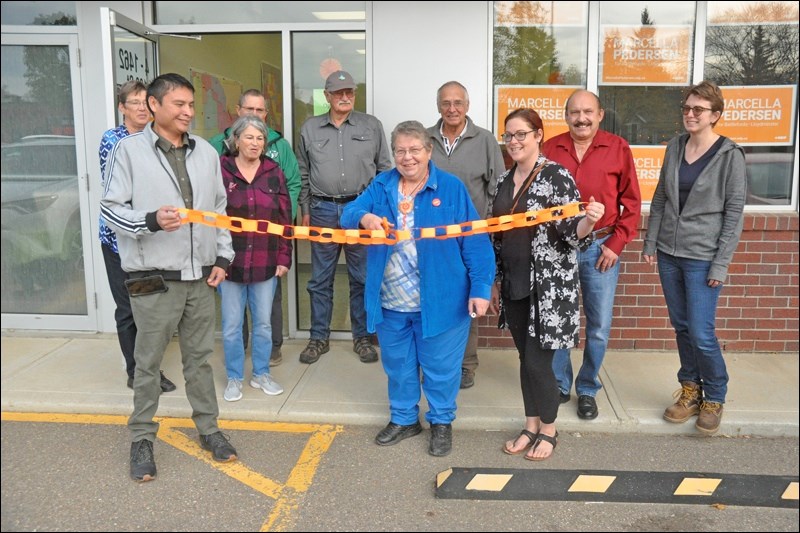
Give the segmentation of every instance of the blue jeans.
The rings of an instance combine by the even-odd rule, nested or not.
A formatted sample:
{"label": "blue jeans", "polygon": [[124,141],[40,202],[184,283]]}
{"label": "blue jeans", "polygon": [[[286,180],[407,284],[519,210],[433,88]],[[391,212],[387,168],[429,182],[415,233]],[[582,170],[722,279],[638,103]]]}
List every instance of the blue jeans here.
{"label": "blue jeans", "polygon": [[[366,249],[364,245],[342,245],[335,243],[321,243],[311,241],[311,260],[312,272],[307,288],[310,298],[311,323],[310,338],[321,340],[328,339],[330,335],[330,326],[333,309],[333,289],[337,264],[342,248],[344,248],[349,279],[351,328],[354,339],[367,336],[366,315],[364,300],[364,289],[366,277]],[[340,218],[345,205],[311,198],[310,224],[314,226],[340,229]]]}
{"label": "blue jeans", "polygon": [[710,402],[725,403],[728,379],[726,366],[715,331],[716,308],[722,285],[712,288],[707,285],[707,276],[712,262],[677,257],[657,252],[658,269],[671,323],[676,333],[676,339],[681,366],[677,375],[679,381],[691,381],[702,385],[704,399]]}
{"label": "blue jeans", "polygon": [[[469,317],[456,326],[433,337],[422,338],[422,312],[398,312],[383,308],[383,321],[375,325],[381,348],[381,360],[387,377],[391,422],[401,425],[411,425],[418,422],[419,404],[421,396],[420,387],[424,391],[429,408],[424,418],[431,424],[450,424],[456,417],[456,399],[459,392],[461,379],[461,365],[471,322]],[[420,368],[425,380],[420,384]]]}
{"label": "blue jeans", "polygon": [[[601,254],[600,246],[608,237],[591,243],[589,248],[578,253],[580,288],[585,318],[585,341],[582,364],[575,381],[576,394],[595,397],[601,387],[598,375],[605,356],[611,327],[615,294],[619,275],[620,261],[618,260],[613,268],[603,272],[596,270],[595,265]],[[573,379],[573,371],[568,348],[554,351],[553,368],[561,393],[568,394],[572,387]]]}
{"label": "blue jeans", "polygon": [[254,376],[269,374],[269,363],[272,351],[271,313],[277,278],[273,277],[265,281],[246,284],[225,280],[220,285],[223,344],[227,378],[243,380],[245,353],[242,334],[245,306],[249,307],[253,325],[251,349]]}

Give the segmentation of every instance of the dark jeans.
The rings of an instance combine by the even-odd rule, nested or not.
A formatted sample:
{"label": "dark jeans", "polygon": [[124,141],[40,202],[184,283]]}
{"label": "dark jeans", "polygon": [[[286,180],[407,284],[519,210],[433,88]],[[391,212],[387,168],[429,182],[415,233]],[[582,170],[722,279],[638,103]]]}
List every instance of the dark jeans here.
{"label": "dark jeans", "polygon": [[119,344],[126,363],[126,369],[128,377],[133,377],[135,368],[134,351],[137,329],[133,316],[129,295],[123,282],[128,279],[128,275],[121,267],[120,256],[106,245],[101,245],[105,265],[110,288],[116,305],[115,318]]}
{"label": "dark jeans", "polygon": [[[276,277],[276,284],[270,319],[273,350],[282,346],[283,340],[282,298],[281,281],[282,277]],[[249,328],[247,312],[247,308],[245,309],[243,324],[242,328],[244,347],[247,348],[249,340]]]}

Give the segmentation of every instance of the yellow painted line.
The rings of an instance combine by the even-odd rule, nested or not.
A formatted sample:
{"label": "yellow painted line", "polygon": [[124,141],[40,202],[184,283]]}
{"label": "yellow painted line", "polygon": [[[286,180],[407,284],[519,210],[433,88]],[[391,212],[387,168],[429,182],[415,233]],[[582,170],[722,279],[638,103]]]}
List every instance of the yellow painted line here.
{"label": "yellow painted line", "polygon": [[[309,433],[309,438],[298,460],[285,483],[278,482],[248,468],[241,460],[228,463],[215,462],[208,451],[203,450],[197,441],[183,433],[180,429],[193,429],[196,424],[189,418],[155,417],[154,421],[159,423],[158,439],[195,458],[260,493],[275,500],[275,505],[262,526],[260,531],[286,531],[293,528],[301,498],[311,485],[314,476],[322,458],[331,446],[336,435],[345,430],[342,425],[218,420],[218,426],[223,430],[298,433]],[[2,421],[115,425],[127,425],[128,417],[111,415],[1,412]]]}
{"label": "yellow painted line", "polygon": [[600,493],[605,493],[616,479],[616,476],[586,475],[580,475],[573,483],[568,490],[568,492],[577,492]]}
{"label": "yellow painted line", "polygon": [[493,491],[497,492],[502,491],[513,476],[510,474],[476,474],[464,488],[467,490]]}
{"label": "yellow painted line", "polygon": [[783,494],[782,493],[781,499],[794,500],[798,500],[798,482],[791,482],[787,487]]}
{"label": "yellow painted line", "polygon": [[684,478],[683,480],[673,494],[677,496],[711,496],[721,482],[721,479],[707,478]]}

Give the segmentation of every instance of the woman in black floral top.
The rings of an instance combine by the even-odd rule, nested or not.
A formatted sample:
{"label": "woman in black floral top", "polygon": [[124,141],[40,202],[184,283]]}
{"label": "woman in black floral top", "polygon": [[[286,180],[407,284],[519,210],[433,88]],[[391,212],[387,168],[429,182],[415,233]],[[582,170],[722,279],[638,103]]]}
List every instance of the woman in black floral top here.
{"label": "woman in black floral top", "polygon": [[[591,198],[584,216],[543,223],[493,234],[497,265],[496,281],[492,293],[492,301],[500,316],[500,327],[510,330],[520,357],[520,379],[526,418],[525,427],[517,437],[506,442],[503,452],[513,455],[525,454],[526,459],[540,461],[551,457],[557,442],[556,419],[559,403],[559,391],[552,367],[554,349],[574,347],[578,342],[579,320],[577,248],[589,246],[593,238],[592,229],[604,212],[604,206]],[[518,108],[506,117],[503,139],[515,165],[498,180],[492,215],[496,216],[540,210],[581,201],[580,196],[572,177],[566,169],[540,155],[540,148],[544,133],[541,119],[535,110]]]}

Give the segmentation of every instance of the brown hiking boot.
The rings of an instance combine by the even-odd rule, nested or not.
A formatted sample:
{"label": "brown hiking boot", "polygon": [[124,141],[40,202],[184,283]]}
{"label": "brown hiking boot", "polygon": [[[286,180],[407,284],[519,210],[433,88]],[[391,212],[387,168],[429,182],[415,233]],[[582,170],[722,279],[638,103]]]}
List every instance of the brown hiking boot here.
{"label": "brown hiking boot", "polygon": [[701,388],[699,384],[689,381],[681,382],[682,388],[676,391],[673,396],[678,400],[664,411],[663,417],[666,421],[674,423],[683,423],[700,412],[701,394]]}
{"label": "brown hiking boot", "polygon": [[310,339],[308,345],[300,354],[299,361],[305,364],[312,364],[319,360],[321,355],[329,351],[329,339]]}
{"label": "brown hiking boot", "polygon": [[700,405],[700,411],[699,416],[696,422],[696,428],[703,433],[710,435],[716,433],[720,426],[723,410],[723,405],[719,403],[715,402],[702,401]]}

